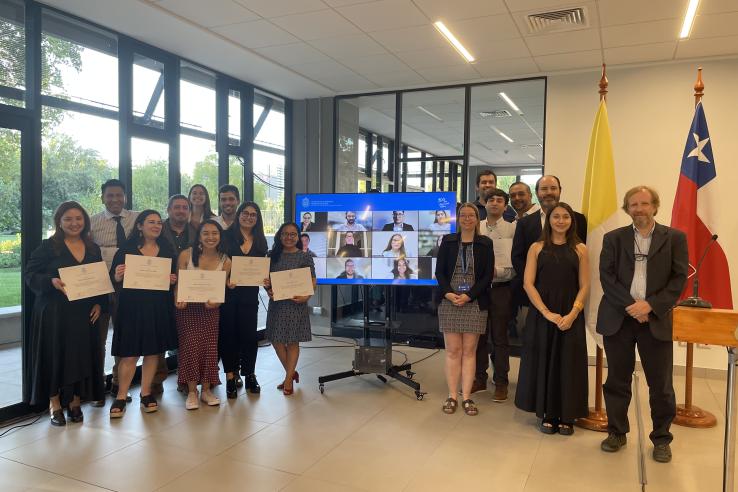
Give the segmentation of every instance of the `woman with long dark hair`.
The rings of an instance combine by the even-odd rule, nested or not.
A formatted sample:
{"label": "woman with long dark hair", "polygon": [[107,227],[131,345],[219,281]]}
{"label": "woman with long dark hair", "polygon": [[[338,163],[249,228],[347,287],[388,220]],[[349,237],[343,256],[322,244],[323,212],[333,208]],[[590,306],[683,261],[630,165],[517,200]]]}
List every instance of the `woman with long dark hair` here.
{"label": "woman with long dark hair", "polygon": [[[295,369],[299,358],[299,342],[311,341],[311,328],[307,303],[311,296],[303,296],[277,301],[273,300],[271,282],[267,282],[265,286],[270,298],[267,316],[266,329],[266,338],[271,341],[277,355],[285,370],[285,379],[277,388],[282,390],[285,395],[291,395],[294,389],[293,382],[299,383],[299,375]],[[311,271],[313,287],[315,287],[315,271],[312,257],[302,250],[302,245],[299,239],[299,229],[297,224],[290,222],[282,225],[275,235],[274,246],[270,253],[270,272],[274,272],[309,267]]]}
{"label": "woman with long dark hair", "polygon": [[388,241],[386,248],[383,250],[382,255],[383,257],[394,258],[404,258],[406,255],[403,236],[400,234],[393,234]]}
{"label": "woman with long dark hair", "polygon": [[107,309],[107,295],[71,301],[67,299],[64,283],[60,280],[58,269],[103,261],[100,250],[89,238],[90,218],[82,206],[76,202],[68,201],[60,204],[54,215],[55,232],[49,239],[45,239],[32,254],[26,266],[25,282],[35,295],[31,317],[31,336],[29,342],[32,364],[29,403],[33,405],[49,405],[51,424],[57,426],[67,425],[63,410],[67,406],[67,418],[73,422],[83,422],[81,400],[98,401],[103,399],[103,368],[99,353],[99,333],[94,326],[103,308]]}
{"label": "woman with long dark hair", "polygon": [[586,336],[582,311],[589,288],[589,267],[586,247],[577,236],[574,223],[574,213],[568,204],[560,202],[547,213],[540,241],[532,244],[528,252],[524,277],[524,288],[531,302],[527,318],[515,403],[518,408],[535,413],[541,420],[539,430],[546,434],[572,435],[574,420],[588,415],[588,385]]}
{"label": "woman with long dark hair", "polygon": [[[214,406],[220,405],[220,401],[211,391],[212,387],[220,384],[218,362],[218,343],[220,311],[220,303],[208,302],[202,303],[177,302],[175,314],[179,345],[178,354],[178,384],[187,385],[188,391],[186,407],[190,411],[199,408],[197,385],[201,385],[201,393],[199,397],[205,405]],[[178,259],[178,272],[185,270],[219,270],[230,271],[230,260],[227,256],[222,227],[214,220],[208,219],[200,225],[195,242],[192,247],[182,251]]]}
{"label": "woman with long dark hair", "polygon": [[151,391],[151,384],[157,370],[160,355],[177,347],[177,335],[174,323],[172,289],[163,291],[158,290],[131,289],[122,287],[126,271],[126,255],[136,255],[168,259],[171,263],[170,278],[170,285],[176,284],[176,255],[169,242],[161,234],[163,226],[160,214],[153,210],[145,210],[140,213],[136,219],[134,227],[125,245],[116,252],[110,269],[112,280],[119,286],[118,317],[115,325],[112,346],[112,354],[120,359],[118,367],[119,381],[118,392],[110,409],[110,418],[122,417],[125,412],[127,394],[136,369],[137,360],[143,356],[140,398],[140,403],[144,412],[149,413],[158,411],[158,403]]}
{"label": "woman with long dark hair", "polygon": [[[259,298],[259,287],[254,287],[230,285],[231,289],[227,289],[225,303],[220,307],[221,314],[219,340],[219,352],[226,378],[226,392],[228,398],[236,398],[238,383],[241,379],[239,374],[245,377],[246,388],[252,393],[260,393],[260,386],[255,374],[255,367],[258,350],[257,333]],[[255,202],[247,201],[241,204],[236,211],[236,219],[225,233],[226,252],[232,258],[236,256],[261,257],[266,256],[268,248],[264,231],[263,220],[260,208]]]}
{"label": "woman with long dark hair", "polygon": [[414,272],[410,266],[409,261],[405,258],[394,259],[392,273],[394,279],[409,279],[413,278]]}
{"label": "woman with long dark hair", "polygon": [[215,216],[212,210],[209,194],[207,188],[201,184],[193,184],[188,193],[188,199],[190,203],[190,207],[191,213],[190,218],[190,222],[194,228],[198,228],[202,222]]}

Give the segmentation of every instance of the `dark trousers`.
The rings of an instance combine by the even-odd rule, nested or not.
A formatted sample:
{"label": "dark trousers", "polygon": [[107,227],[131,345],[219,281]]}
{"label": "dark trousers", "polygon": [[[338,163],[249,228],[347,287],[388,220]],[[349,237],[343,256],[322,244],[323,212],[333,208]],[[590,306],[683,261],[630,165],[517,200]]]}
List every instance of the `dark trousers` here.
{"label": "dark trousers", "polygon": [[[488,316],[487,332],[479,338],[476,355],[477,366],[476,371],[476,380],[485,382],[487,378],[487,369],[489,365],[487,357],[488,356],[494,370],[493,375],[493,383],[500,385],[508,385],[508,380],[510,347],[509,346],[508,327],[512,314],[512,298],[509,283],[493,284],[489,292],[490,302]],[[493,351],[490,354],[490,338]]]}
{"label": "dark trousers", "polygon": [[251,305],[234,302],[226,302],[221,307],[219,341],[219,353],[223,366],[224,372],[238,374],[240,368],[241,375],[249,375],[254,373],[258,349],[257,333],[258,313],[258,304]]}
{"label": "dark trousers", "polygon": [[673,438],[669,430],[676,413],[676,403],[673,385],[673,341],[664,341],[654,338],[648,324],[641,324],[631,317],[627,317],[623,322],[621,329],[613,335],[604,337],[604,348],[607,359],[608,373],[603,389],[608,418],[608,432],[623,434],[629,433],[629,423],[627,413],[631,398],[631,384],[635,363],[635,347],[637,346],[641,362],[649,388],[649,399],[653,429],[649,437],[654,444],[669,444]]}

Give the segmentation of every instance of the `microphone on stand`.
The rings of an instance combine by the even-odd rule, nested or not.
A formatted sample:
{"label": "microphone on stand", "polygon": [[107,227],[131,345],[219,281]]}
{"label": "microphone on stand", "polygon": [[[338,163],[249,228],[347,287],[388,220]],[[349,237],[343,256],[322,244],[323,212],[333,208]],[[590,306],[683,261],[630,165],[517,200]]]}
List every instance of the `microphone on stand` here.
{"label": "microphone on stand", "polygon": [[710,302],[701,298],[698,293],[699,287],[699,271],[708,251],[712,245],[718,238],[718,234],[713,234],[696,266],[693,281],[693,289],[692,296],[682,300],[676,305],[680,306],[700,308],[713,308]]}

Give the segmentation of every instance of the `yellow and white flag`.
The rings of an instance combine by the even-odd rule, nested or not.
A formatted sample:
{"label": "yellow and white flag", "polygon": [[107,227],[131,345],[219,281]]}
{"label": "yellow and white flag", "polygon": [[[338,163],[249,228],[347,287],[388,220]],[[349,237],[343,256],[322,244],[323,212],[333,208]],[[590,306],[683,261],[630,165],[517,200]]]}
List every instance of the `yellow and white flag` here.
{"label": "yellow and white flag", "polygon": [[602,346],[602,337],[596,333],[597,314],[599,305],[603,292],[599,276],[599,259],[605,233],[618,227],[618,206],[615,181],[614,163],[610,128],[605,99],[600,102],[593,128],[589,148],[583,194],[582,211],[588,221],[587,247],[589,255],[590,271],[590,294],[584,310],[587,329],[600,347]]}

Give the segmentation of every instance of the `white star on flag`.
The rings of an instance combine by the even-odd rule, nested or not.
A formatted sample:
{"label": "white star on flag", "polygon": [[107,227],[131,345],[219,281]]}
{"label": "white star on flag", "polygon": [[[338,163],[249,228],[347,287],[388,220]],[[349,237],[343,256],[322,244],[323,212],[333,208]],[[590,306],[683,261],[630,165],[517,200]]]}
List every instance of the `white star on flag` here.
{"label": "white star on flag", "polygon": [[709,141],[710,136],[703,140],[699,140],[699,136],[697,133],[693,133],[693,137],[697,146],[689,153],[687,157],[697,157],[700,162],[710,163],[710,160],[706,157],[702,151]]}

